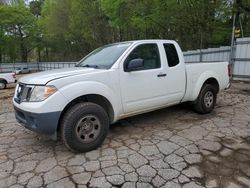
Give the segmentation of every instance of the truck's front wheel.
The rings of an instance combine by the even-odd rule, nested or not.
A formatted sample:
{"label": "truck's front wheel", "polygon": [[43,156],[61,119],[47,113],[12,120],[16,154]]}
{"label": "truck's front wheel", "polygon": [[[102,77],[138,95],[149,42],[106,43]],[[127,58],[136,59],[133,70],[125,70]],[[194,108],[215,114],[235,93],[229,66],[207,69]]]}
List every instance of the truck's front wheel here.
{"label": "truck's front wheel", "polygon": [[81,103],[74,106],[67,111],[64,116],[61,123],[61,131],[62,139],[64,143],[71,151],[78,152],[86,152],[94,149],[101,145],[105,138],[108,132],[109,126],[109,119],[107,114],[105,110],[100,106],[96,104],[88,102],[84,102],[86,103]]}
{"label": "truck's front wheel", "polygon": [[209,84],[205,84],[202,88],[199,95],[197,100],[194,106],[195,111],[202,114],[210,113],[213,110],[216,103],[217,94],[216,89],[213,85]]}
{"label": "truck's front wheel", "polygon": [[1,80],[0,81],[0,89],[5,89],[7,85],[6,82],[7,81]]}

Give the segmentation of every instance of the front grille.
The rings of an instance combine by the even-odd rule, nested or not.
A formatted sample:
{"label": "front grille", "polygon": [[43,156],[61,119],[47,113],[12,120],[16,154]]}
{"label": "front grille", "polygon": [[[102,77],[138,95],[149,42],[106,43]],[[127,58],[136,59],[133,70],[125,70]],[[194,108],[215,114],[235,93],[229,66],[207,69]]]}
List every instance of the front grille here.
{"label": "front grille", "polygon": [[14,100],[18,103],[25,102],[23,101],[28,101],[29,98],[31,93],[32,87],[30,86],[24,85],[26,84],[19,83],[17,87],[18,87],[16,91],[16,93],[17,91],[16,96]]}

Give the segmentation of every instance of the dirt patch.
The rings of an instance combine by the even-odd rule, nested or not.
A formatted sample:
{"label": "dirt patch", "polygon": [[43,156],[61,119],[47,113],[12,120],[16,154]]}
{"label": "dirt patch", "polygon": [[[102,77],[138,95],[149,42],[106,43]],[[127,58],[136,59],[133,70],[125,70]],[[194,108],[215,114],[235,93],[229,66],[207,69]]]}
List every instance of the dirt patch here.
{"label": "dirt patch", "polygon": [[250,170],[250,145],[249,143],[250,137],[245,137],[241,141],[232,139],[222,139],[221,145],[222,145],[221,149],[208,155],[203,155],[203,161],[199,165],[204,172],[204,177],[198,180],[203,186],[207,186],[212,183],[218,187],[227,187],[231,184],[235,184],[242,187],[246,187],[249,186]]}
{"label": "dirt patch", "polygon": [[8,95],[6,96],[0,96],[0,100],[7,99],[9,99],[13,97],[13,95]]}
{"label": "dirt patch", "polygon": [[242,92],[242,94],[250,95],[250,89],[244,89],[240,91]]}
{"label": "dirt patch", "polygon": [[14,95],[14,92],[16,84],[11,84],[9,85],[8,85],[6,89],[4,89],[0,90],[0,113],[4,113],[13,111],[13,108],[12,99]]}

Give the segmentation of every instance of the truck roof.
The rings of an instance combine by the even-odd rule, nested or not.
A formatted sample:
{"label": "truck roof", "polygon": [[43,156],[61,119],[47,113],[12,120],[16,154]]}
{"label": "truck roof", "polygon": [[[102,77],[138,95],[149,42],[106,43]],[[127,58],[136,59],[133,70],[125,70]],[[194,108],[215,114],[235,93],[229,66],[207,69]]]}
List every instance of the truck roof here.
{"label": "truck roof", "polygon": [[160,39],[144,39],[142,40],[134,40],[129,42],[176,42],[174,40]]}
{"label": "truck roof", "polygon": [[173,40],[159,39],[145,39],[141,40],[136,40],[126,41],[116,42],[112,44],[126,43],[130,43],[128,42],[133,43],[141,43],[146,42],[144,43],[155,42],[164,42],[171,43],[175,43],[177,42]]}

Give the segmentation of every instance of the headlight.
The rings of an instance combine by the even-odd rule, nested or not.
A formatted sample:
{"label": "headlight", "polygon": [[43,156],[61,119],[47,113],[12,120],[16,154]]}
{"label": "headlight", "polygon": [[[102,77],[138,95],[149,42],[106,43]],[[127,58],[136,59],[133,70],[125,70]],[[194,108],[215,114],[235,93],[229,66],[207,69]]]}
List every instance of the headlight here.
{"label": "headlight", "polygon": [[55,86],[35,86],[32,91],[29,99],[30,102],[37,102],[45,100],[45,99],[54,94],[57,90]]}

